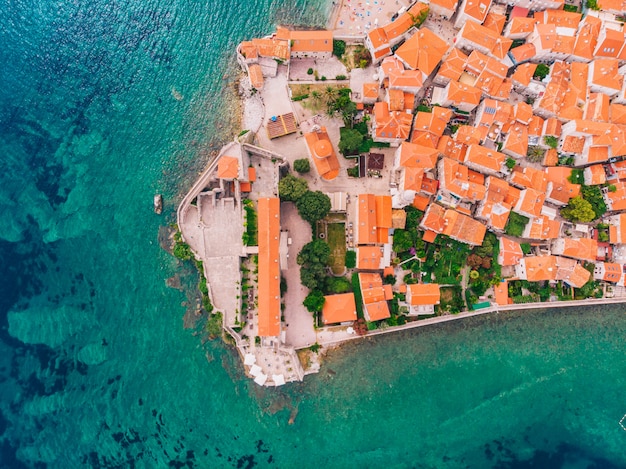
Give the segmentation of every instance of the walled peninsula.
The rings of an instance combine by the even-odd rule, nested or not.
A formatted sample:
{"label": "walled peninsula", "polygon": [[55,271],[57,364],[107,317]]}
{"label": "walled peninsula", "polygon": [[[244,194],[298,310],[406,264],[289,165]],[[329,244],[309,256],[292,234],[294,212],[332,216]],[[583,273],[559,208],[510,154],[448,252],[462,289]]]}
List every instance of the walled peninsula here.
{"label": "walled peninsula", "polygon": [[234,53],[242,71],[243,129],[210,163],[178,207],[179,244],[188,246],[203,274],[207,313],[235,342],[247,374],[260,386],[279,386],[320,370],[319,350],[350,340],[497,311],[626,302],[626,36],[623,0],[589,0],[583,3],[558,0],[433,0],[428,3],[395,0],[365,2],[335,1],[327,30],[279,27],[272,35],[241,42]]}

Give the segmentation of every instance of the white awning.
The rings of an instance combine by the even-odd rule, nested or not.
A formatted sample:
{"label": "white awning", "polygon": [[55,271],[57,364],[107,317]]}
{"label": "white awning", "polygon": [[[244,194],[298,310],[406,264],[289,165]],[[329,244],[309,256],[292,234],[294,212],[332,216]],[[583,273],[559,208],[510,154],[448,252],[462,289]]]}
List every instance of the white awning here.
{"label": "white awning", "polygon": [[254,380],[254,382],[262,386],[263,385],[264,385],[267,380],[267,375],[260,373]]}
{"label": "white awning", "polygon": [[273,380],[276,386],[280,386],[285,384],[285,379],[283,374],[279,374],[277,375],[273,374],[272,376],[272,380]]}
{"label": "white awning", "polygon": [[256,357],[252,354],[248,354],[250,353],[244,355],[244,364],[250,366],[256,363]]}
{"label": "white awning", "polygon": [[250,368],[250,373],[251,375],[256,377],[262,374],[262,368],[259,366],[255,364]]}

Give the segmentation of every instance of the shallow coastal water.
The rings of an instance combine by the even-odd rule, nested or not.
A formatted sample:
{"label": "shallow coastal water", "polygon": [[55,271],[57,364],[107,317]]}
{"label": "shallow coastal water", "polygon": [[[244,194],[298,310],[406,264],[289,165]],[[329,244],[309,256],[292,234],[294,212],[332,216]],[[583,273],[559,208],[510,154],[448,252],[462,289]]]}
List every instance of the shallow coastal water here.
{"label": "shallow coastal water", "polygon": [[[189,267],[181,267],[158,246],[158,228],[172,221],[177,198],[205,163],[210,152],[236,131],[236,110],[231,106],[236,75],[232,50],[237,41],[271,32],[276,22],[324,24],[331,2],[314,0],[245,2],[168,2],[10,2],[0,10],[0,74],[4,86],[0,94],[0,203],[2,207],[0,307],[0,467],[230,467],[529,467],[587,467],[624,467],[626,434],[617,423],[626,411],[626,373],[622,350],[626,327],[623,306],[477,318],[367,341],[332,352],[321,374],[276,390],[258,388],[243,376],[240,362],[232,350],[216,342],[205,343],[182,324],[187,296],[197,279]],[[152,214],[152,195],[157,192],[165,194],[165,216]],[[167,288],[164,280],[177,274],[186,291]]]}

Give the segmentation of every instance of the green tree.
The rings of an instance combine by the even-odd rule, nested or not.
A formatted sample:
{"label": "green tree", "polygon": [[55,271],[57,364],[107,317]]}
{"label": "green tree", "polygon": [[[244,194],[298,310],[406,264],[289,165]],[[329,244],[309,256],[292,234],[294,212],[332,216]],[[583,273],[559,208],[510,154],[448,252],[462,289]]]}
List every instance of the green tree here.
{"label": "green tree", "polygon": [[340,40],[333,40],[333,53],[337,58],[341,59],[345,52],[346,48],[346,44],[344,41]]}
{"label": "green tree", "polygon": [[542,80],[549,74],[550,70],[549,66],[544,64],[538,64],[534,74],[534,78],[536,78],[540,80]]}
{"label": "green tree", "polygon": [[324,284],[324,291],[329,294],[335,294],[348,292],[352,290],[352,285],[350,281],[343,277],[338,277],[330,276],[326,278]]}
{"label": "green tree", "polygon": [[513,169],[516,165],[516,160],[512,158],[508,157],[506,160],[505,164],[509,170],[513,170]]}
{"label": "green tree", "polygon": [[544,136],[544,143],[549,147],[553,149],[556,149],[558,145],[558,138],[554,136],[549,135],[545,135],[547,136]]}
{"label": "green tree", "polygon": [[589,222],[593,220],[596,215],[591,204],[586,200],[579,196],[578,196],[571,199],[566,207],[561,209],[561,216],[566,219],[573,222]]}
{"label": "green tree", "polygon": [[363,141],[363,135],[359,132],[357,130],[344,128],[341,133],[340,141],[339,142],[338,147],[342,154],[347,155],[355,154]]}
{"label": "green tree", "polygon": [[300,271],[301,283],[303,285],[311,290],[323,288],[326,277],[328,276],[326,268],[330,257],[330,247],[324,240],[317,239],[304,245],[297,257],[297,262],[301,267]]}
{"label": "green tree", "polygon": [[601,190],[599,186],[588,186],[582,185],[581,188],[582,196],[586,201],[590,203],[595,214],[594,219],[600,218],[607,211],[607,207],[604,201]]}
{"label": "green tree", "polygon": [[302,158],[304,159],[298,159],[294,161],[294,163],[293,167],[295,171],[301,174],[310,172],[310,163],[308,159],[306,158]]}
{"label": "green tree", "polygon": [[296,202],[296,206],[301,217],[305,220],[312,224],[324,218],[329,212],[331,208],[331,202],[329,197],[321,191],[306,191]]}
{"label": "green tree", "polygon": [[351,250],[347,250],[349,251],[346,251],[345,260],[345,266],[350,269],[356,267],[356,252]]}
{"label": "green tree", "polygon": [[411,235],[408,231],[400,229],[395,229],[393,236],[393,248],[394,252],[398,253],[406,251],[413,247],[413,239]]}
{"label": "green tree", "polygon": [[281,179],[278,185],[279,195],[282,200],[287,201],[292,201],[297,202],[308,190],[308,184],[304,179],[298,178],[290,174]]}
{"label": "green tree", "polygon": [[325,298],[323,293],[317,289],[310,292],[307,296],[303,302],[303,304],[309,312],[313,313],[317,313],[321,312],[325,302]]}

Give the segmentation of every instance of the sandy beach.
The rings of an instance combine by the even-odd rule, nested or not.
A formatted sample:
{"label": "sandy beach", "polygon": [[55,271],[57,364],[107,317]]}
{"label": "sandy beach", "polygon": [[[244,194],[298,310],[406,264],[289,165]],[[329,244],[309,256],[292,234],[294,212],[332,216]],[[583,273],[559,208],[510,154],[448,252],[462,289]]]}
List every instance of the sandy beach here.
{"label": "sandy beach", "polygon": [[366,34],[371,30],[379,26],[383,26],[389,23],[393,15],[401,9],[409,6],[411,2],[407,0],[336,0],[328,24],[328,28],[334,30],[336,34],[340,35],[355,36],[361,36]]}

